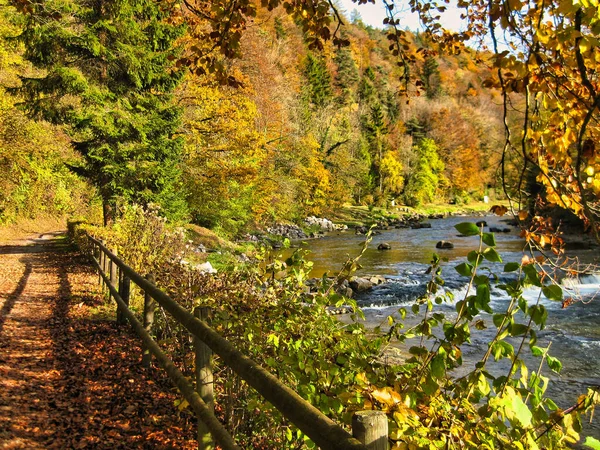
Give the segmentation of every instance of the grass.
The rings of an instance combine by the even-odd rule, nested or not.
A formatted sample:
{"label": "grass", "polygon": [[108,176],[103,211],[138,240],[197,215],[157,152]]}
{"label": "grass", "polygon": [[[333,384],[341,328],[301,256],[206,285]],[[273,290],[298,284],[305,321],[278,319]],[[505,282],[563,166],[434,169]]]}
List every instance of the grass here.
{"label": "grass", "polygon": [[212,231],[198,225],[190,224],[185,227],[189,238],[196,245],[202,245],[206,248],[212,250],[223,248],[230,250],[235,250],[235,245],[229,241],[222,238]]}
{"label": "grass", "polygon": [[397,219],[407,215],[414,215],[418,214],[427,216],[433,214],[442,214],[446,215],[488,212],[493,204],[502,204],[506,205],[507,201],[497,201],[492,203],[477,202],[473,202],[463,205],[453,205],[445,203],[435,204],[430,204],[417,208],[412,208],[405,206],[396,206],[389,209],[376,207],[370,208],[366,206],[359,206],[345,205],[338,209],[327,217],[337,223],[347,224],[350,227],[360,226],[384,220]]}

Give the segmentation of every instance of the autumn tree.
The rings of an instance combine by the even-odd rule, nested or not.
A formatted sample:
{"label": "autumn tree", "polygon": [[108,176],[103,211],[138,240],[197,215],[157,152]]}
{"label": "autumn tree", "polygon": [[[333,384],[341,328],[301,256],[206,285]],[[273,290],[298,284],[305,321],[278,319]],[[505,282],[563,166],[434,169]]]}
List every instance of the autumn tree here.
{"label": "autumn tree", "polygon": [[264,138],[255,128],[256,106],[249,97],[251,93],[246,89],[235,89],[209,82],[205,77],[190,77],[178,93],[185,108],[183,120],[183,133],[185,141],[184,162],[184,177],[186,188],[190,195],[188,201],[192,218],[195,223],[218,230],[227,235],[233,235],[246,225],[254,220],[255,206],[262,202],[258,193],[261,183],[259,176],[266,155],[263,148]]}
{"label": "autumn tree", "polygon": [[14,38],[22,32],[23,18],[6,0],[1,0],[0,5],[0,224],[16,222],[22,219],[36,219],[41,216],[60,217],[71,214],[81,214],[89,212],[87,208],[95,194],[93,189],[65,167],[64,161],[76,159],[65,137],[59,130],[47,123],[34,121],[26,117],[17,106],[22,99],[10,93],[11,89],[19,86],[19,77],[32,72],[31,68],[23,58],[24,45]]}
{"label": "autumn tree", "polygon": [[41,71],[36,74],[22,78],[21,92],[25,107],[31,116],[62,125],[72,140],[74,147],[84,159],[71,165],[73,170],[89,179],[98,189],[103,201],[105,223],[113,219],[118,199],[145,204],[152,202],[160,205],[164,214],[175,219],[185,214],[185,203],[180,187],[179,162],[183,142],[176,135],[180,120],[180,110],[172,102],[174,91],[183,74],[172,69],[178,54],[173,42],[183,33],[183,28],[165,22],[167,13],[157,2],[132,0],[116,2],[63,1],[36,3],[13,1],[26,15],[27,21],[20,39],[27,44],[25,57]]}
{"label": "autumn tree", "polygon": [[443,175],[444,165],[438,154],[438,149],[434,141],[426,138],[420,141],[419,145],[415,149],[418,155],[418,159],[415,166],[410,169],[411,174],[407,181],[404,193],[405,203],[410,206],[418,206],[427,203],[433,202],[439,189],[443,188],[446,181]]}

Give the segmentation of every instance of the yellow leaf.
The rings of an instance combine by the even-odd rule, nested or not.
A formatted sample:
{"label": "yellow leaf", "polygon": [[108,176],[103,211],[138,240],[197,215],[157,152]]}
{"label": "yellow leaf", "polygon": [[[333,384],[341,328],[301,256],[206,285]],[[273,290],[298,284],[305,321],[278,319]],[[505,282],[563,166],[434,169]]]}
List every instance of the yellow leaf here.
{"label": "yellow leaf", "polygon": [[371,394],[374,399],[383,404],[386,405],[392,406],[394,404],[393,399],[391,394],[387,388],[383,388],[385,389],[378,389],[372,392]]}
{"label": "yellow leaf", "polygon": [[189,405],[188,401],[185,399],[183,399],[177,406],[180,412],[181,411],[182,411],[188,407]]}
{"label": "yellow leaf", "polygon": [[365,373],[363,372],[359,373],[355,376],[355,381],[359,384],[364,385],[368,385],[369,383]]}

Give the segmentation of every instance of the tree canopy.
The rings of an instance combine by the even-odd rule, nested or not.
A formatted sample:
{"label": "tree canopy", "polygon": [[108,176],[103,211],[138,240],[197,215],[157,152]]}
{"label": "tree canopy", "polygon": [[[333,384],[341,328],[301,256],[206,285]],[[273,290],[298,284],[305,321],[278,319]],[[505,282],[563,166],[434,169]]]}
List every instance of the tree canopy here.
{"label": "tree canopy", "polygon": [[60,1],[21,4],[26,13],[26,24],[20,37],[27,44],[24,57],[38,69],[37,73],[21,77],[22,83],[18,91],[28,112],[34,117],[64,126],[76,149],[84,158],[71,164],[73,170],[87,178],[98,188],[104,204],[105,220],[111,220],[118,199],[146,204],[158,203],[168,217],[177,218],[186,212],[179,184],[179,161],[183,142],[175,136],[180,122],[180,110],[172,102],[174,90],[182,78],[183,73],[170,70],[177,55],[173,42],[182,35],[183,27],[169,24],[164,20],[169,14],[155,2],[133,0],[114,2],[82,2]]}

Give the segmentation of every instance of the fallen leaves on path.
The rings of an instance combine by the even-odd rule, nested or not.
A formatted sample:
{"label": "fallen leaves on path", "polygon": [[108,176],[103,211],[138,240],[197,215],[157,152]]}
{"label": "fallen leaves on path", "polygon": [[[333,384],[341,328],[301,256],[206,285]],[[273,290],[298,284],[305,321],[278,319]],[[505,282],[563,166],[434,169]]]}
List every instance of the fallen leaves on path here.
{"label": "fallen leaves on path", "polygon": [[185,449],[198,448],[195,439],[195,420],[187,413],[180,413],[174,405],[177,395],[166,376],[158,370],[145,371],[139,363],[141,352],[137,339],[127,326],[117,326],[114,321],[92,320],[91,310],[102,301],[96,277],[81,255],[37,242],[38,248],[29,247],[20,254],[13,244],[9,251],[0,253],[0,449]]}

